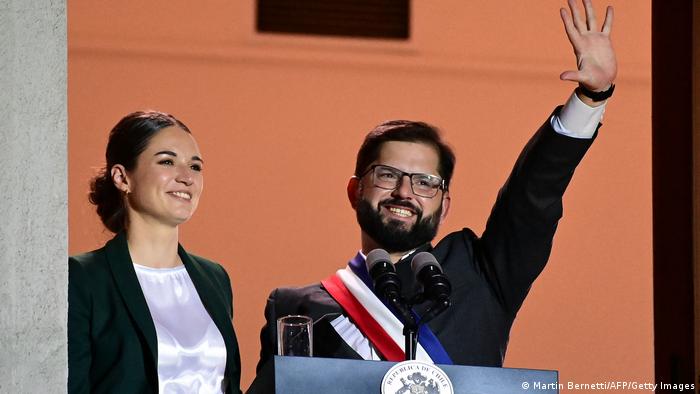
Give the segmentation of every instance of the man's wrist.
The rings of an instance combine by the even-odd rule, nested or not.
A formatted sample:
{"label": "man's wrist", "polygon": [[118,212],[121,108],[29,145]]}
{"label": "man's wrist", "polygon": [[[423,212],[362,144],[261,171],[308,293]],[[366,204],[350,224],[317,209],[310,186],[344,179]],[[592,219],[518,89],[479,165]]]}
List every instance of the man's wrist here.
{"label": "man's wrist", "polygon": [[579,85],[575,90],[577,97],[583,102],[588,105],[592,107],[596,107],[601,105],[610,97],[611,97],[615,89],[615,85],[611,84],[609,87],[602,91],[593,91],[588,89],[580,83]]}

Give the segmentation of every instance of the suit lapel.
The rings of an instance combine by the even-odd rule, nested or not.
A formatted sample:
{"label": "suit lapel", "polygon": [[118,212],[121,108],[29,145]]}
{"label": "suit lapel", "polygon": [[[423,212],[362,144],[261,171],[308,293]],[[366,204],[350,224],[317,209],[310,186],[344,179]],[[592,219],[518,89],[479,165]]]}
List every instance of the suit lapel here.
{"label": "suit lapel", "polygon": [[178,246],[178,253],[193,283],[203,305],[219,330],[224,340],[227,350],[226,376],[230,376],[231,368],[237,368],[235,365],[235,353],[238,351],[230,313],[230,304],[226,301],[228,297],[223,292],[221,286],[213,282],[211,278],[202,266],[186,252],[182,246]]}
{"label": "suit lapel", "polygon": [[125,233],[121,232],[106,244],[106,254],[109,265],[115,280],[116,285],[131,316],[144,337],[149,350],[152,356],[153,365],[157,367],[157,339],[155,327],[149,310],[133,266],[129,252]]}

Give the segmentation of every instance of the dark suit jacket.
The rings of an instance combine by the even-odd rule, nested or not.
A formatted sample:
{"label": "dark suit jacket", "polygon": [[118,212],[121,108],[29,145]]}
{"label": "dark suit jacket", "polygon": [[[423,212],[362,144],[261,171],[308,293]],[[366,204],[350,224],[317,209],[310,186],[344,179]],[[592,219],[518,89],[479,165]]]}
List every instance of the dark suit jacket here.
{"label": "dark suit jacket", "polygon": [[[102,249],[69,258],[69,290],[68,347],[69,370],[68,393],[158,393],[157,358],[157,341],[156,330],[130,258],[125,234],[122,232],[109,241]],[[226,393],[240,393],[240,359],[236,336],[232,324],[232,293],[229,278],[222,266],[205,259],[189,254],[179,245],[178,253],[204,305],[223,337],[227,351],[225,378],[228,387]]]}
{"label": "dark suit jacket", "polygon": [[[508,180],[500,191],[481,239],[467,228],[450,234],[434,246],[425,245],[395,265],[403,285],[404,297],[409,298],[419,289],[409,263],[417,252],[428,250],[436,257],[452,284],[452,305],[442,314],[428,324],[440,341],[455,364],[487,366],[501,366],[505,355],[511,325],[533,282],[543,269],[548,259],[558,221],[562,215],[562,196],[578,164],[591,144],[593,139],[576,139],[558,134],[552,129],[548,120],[530,140],[519,157]],[[268,300],[265,313],[267,321],[261,332],[261,356],[258,368],[258,374],[274,354],[276,341],[276,318],[291,314],[302,314],[314,317],[314,356],[325,357],[360,358],[358,354],[345,344],[328,322],[344,312],[319,283],[303,288],[284,288],[274,290]],[[415,307],[419,315],[428,307],[424,304]]]}

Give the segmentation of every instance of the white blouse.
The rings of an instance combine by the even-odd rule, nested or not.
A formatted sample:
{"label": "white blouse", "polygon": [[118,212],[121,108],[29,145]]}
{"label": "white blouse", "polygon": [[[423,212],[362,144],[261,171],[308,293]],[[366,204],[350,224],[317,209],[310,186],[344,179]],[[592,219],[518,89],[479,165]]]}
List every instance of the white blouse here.
{"label": "white blouse", "polygon": [[133,264],[156,329],[158,346],[158,363],[159,393],[222,393],[222,383],[224,376],[227,354],[223,337],[204,307],[184,265],[173,268],[157,269]]}

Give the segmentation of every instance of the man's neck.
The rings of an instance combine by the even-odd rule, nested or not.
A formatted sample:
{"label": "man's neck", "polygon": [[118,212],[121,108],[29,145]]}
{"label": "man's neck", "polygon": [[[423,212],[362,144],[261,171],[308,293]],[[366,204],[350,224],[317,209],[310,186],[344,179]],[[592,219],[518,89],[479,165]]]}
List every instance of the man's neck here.
{"label": "man's neck", "polygon": [[[362,246],[361,252],[365,257],[370,252],[375,249],[385,249],[383,246],[379,245],[367,235],[363,231],[361,236]],[[396,264],[402,258],[407,254],[412,252],[414,249],[411,250],[394,252],[393,253],[389,253],[392,263]]]}

